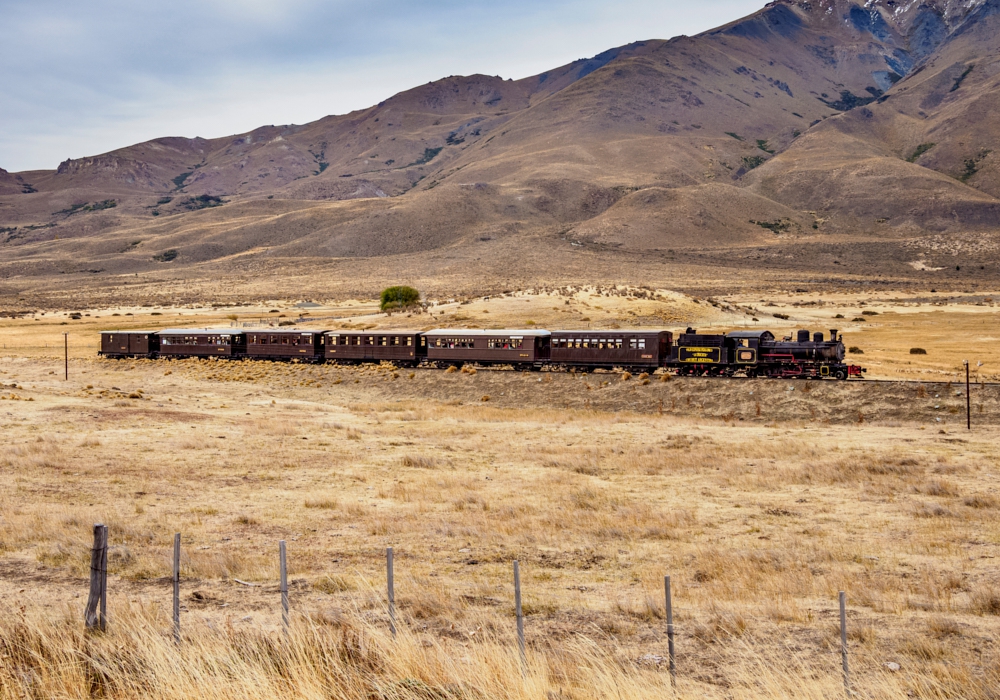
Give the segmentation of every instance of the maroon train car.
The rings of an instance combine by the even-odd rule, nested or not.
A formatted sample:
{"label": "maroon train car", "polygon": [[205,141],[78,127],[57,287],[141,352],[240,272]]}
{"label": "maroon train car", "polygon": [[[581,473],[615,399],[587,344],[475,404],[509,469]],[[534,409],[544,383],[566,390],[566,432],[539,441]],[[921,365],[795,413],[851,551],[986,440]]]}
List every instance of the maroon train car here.
{"label": "maroon train car", "polygon": [[324,333],[324,355],[327,362],[350,363],[377,362],[385,361],[410,366],[416,366],[426,357],[427,349],[426,342],[420,332],[411,330],[381,330],[379,331],[331,331]]}
{"label": "maroon train car", "polygon": [[440,366],[457,365],[468,363],[487,365],[509,365],[524,369],[539,369],[549,361],[551,332],[543,330],[492,330],[438,329],[422,334],[427,343],[427,360]]}
{"label": "maroon train car", "polygon": [[243,358],[246,350],[246,336],[244,332],[232,329],[171,329],[158,332],[160,347],[159,353],[161,357],[174,358],[202,357]]}
{"label": "maroon train car", "polygon": [[246,358],[253,359],[318,363],[324,361],[325,338],[324,331],[295,330],[287,329],[267,329],[256,331],[247,331],[246,336]]}
{"label": "maroon train car", "polygon": [[159,339],[156,331],[102,331],[101,336],[101,348],[99,355],[112,358],[141,357],[155,357],[159,349]]}
{"label": "maroon train car", "polygon": [[552,333],[551,352],[551,363],[558,366],[586,368],[622,368],[653,371],[665,365],[669,359],[673,336],[669,331],[609,330],[588,331],[556,331]]}

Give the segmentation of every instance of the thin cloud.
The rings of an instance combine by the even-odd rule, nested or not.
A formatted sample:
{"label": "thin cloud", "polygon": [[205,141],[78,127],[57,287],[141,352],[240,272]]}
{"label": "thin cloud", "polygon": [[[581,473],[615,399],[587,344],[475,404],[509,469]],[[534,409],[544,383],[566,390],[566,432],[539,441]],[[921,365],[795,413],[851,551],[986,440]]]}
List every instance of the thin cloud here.
{"label": "thin cloud", "polygon": [[448,75],[479,73],[521,78],[633,41],[697,33],[757,10],[764,0],[629,0],[551,0],[541,3],[524,0],[280,0],[184,0],[137,2],[133,0],[35,0],[31,2],[0,0],[0,41],[5,46],[6,66],[0,80],[0,166],[12,170],[52,168],[64,159],[99,153],[160,136],[176,135],[213,137],[243,132],[265,124],[301,123],[366,107],[401,91]]}

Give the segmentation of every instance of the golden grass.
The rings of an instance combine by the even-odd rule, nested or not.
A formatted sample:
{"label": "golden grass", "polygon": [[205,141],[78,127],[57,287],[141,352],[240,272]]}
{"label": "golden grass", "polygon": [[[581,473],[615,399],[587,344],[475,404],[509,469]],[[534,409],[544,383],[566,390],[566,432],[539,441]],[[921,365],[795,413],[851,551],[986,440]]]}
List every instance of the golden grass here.
{"label": "golden grass", "polygon": [[[971,434],[935,417],[965,401],[940,385],[886,386],[791,382],[621,381],[620,376],[418,371],[402,377],[390,367],[361,368],[229,363],[74,360],[69,384],[53,372],[53,361],[31,353],[0,358],[0,382],[35,401],[0,404],[0,597],[30,601],[25,611],[0,618],[0,697],[271,697],[530,698],[669,697],[661,577],[673,576],[681,676],[677,697],[834,697],[840,693],[836,593],[848,591],[852,653],[858,691],[873,698],[987,698],[996,681],[1000,584],[993,563],[1000,547],[1000,494],[996,489],[998,396],[982,392],[983,424]],[[111,528],[111,633],[87,638],[80,632],[94,522]],[[170,543],[181,532],[185,644],[177,651],[169,640]],[[522,678],[513,637],[511,561],[522,562],[530,669]],[[279,633],[277,540],[288,541],[295,629],[287,646]],[[401,639],[388,639],[384,592],[384,547],[394,546]]]}
{"label": "golden grass", "polygon": [[[827,664],[807,659],[792,648],[762,655],[743,639],[740,620],[718,613],[708,634],[712,643],[726,643],[735,649],[724,686],[689,678],[682,671],[676,691],[671,688],[662,655],[630,656],[627,650],[594,637],[581,635],[530,649],[523,668],[509,633],[481,626],[453,640],[436,640],[403,624],[395,639],[380,624],[364,621],[359,613],[295,616],[289,637],[257,630],[245,619],[216,626],[200,624],[185,629],[179,646],[163,631],[169,623],[160,608],[134,605],[121,609],[108,635],[84,635],[72,617],[39,616],[35,611],[5,617],[0,626],[5,663],[0,668],[0,697],[221,698],[337,697],[349,700],[375,697],[409,699],[468,697],[491,698],[761,698],[831,698],[843,693],[833,654]],[[988,698],[998,680],[995,668],[975,678],[947,665],[948,650],[934,639],[908,641],[914,657],[931,672],[919,674],[907,669],[897,674],[863,666],[853,685],[866,697],[881,700],[909,698]]]}

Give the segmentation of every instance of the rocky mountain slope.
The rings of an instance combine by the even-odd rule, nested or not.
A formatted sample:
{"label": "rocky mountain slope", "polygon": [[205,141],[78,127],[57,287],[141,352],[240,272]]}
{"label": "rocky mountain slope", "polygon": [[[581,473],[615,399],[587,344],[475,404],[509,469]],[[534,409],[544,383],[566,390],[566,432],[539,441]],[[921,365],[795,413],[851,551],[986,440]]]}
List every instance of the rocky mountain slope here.
{"label": "rocky mountain slope", "polygon": [[686,254],[719,265],[760,265],[780,270],[810,269],[840,273],[846,261],[861,275],[873,263],[886,275],[909,279],[960,253],[989,278],[986,259],[996,247],[1000,210],[994,102],[998,99],[1000,0],[779,0],[746,18],[698,36],[636,43],[517,82],[489,76],[450,77],[400,94],[368,109],[299,126],[270,126],[220,139],[165,138],[62,164],[55,170],[0,175],[0,277],[19,280],[92,270],[101,275],[210,267],[224,275],[262,263],[401,256],[399,266],[419,265],[438,250],[473,259],[501,248],[507,265],[519,265],[518,251],[542,250],[551,261],[587,251],[597,267],[636,253],[658,262],[661,275]]}

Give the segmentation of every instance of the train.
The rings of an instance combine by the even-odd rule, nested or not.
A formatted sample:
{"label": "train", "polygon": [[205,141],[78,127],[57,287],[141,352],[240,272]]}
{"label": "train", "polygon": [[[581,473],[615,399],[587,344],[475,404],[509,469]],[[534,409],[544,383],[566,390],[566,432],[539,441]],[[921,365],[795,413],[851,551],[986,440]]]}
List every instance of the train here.
{"label": "train", "polygon": [[845,380],[864,377],[866,369],[845,362],[845,345],[837,329],[831,330],[828,338],[822,333],[803,330],[779,340],[769,330],[743,330],[726,333],[700,333],[691,327],[676,336],[669,330],[573,330],[551,331],[536,328],[520,330],[449,329],[427,330],[312,330],[272,327],[257,329],[224,328],[102,331],[100,356],[119,359],[130,358],[166,359],[207,358],[338,364],[390,363],[408,367],[458,368],[469,365],[531,371],[577,371],[614,370],[652,373],[660,370],[681,376],[748,377]]}

